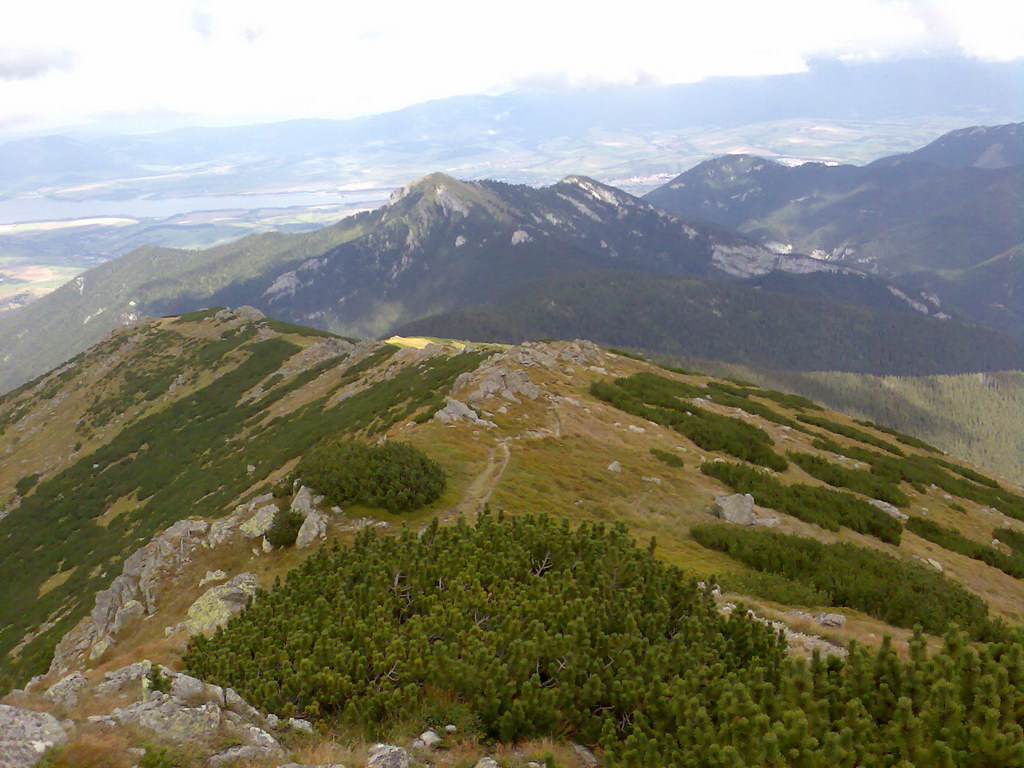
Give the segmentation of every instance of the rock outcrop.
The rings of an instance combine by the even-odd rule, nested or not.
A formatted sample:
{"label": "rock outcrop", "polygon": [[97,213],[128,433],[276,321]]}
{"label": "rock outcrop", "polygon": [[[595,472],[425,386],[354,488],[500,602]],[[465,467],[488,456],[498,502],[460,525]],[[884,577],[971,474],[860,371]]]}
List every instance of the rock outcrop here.
{"label": "rock outcrop", "polygon": [[327,523],[327,516],[321,512],[314,509],[308,512],[298,532],[295,543],[296,548],[305,548],[320,540],[324,539],[326,535]]}
{"label": "rock outcrop", "polygon": [[443,423],[467,422],[482,427],[495,427],[494,423],[480,418],[477,412],[465,403],[452,397],[445,397],[446,405],[434,413],[433,420]]}
{"label": "rock outcrop", "polygon": [[81,672],[72,672],[50,687],[45,693],[45,697],[58,707],[68,708],[72,707],[77,703],[80,691],[88,685],[88,678]]}
{"label": "rock outcrop", "polygon": [[410,757],[408,752],[404,748],[394,745],[376,744],[371,750],[370,756],[367,762],[368,768],[409,768],[410,762]]}
{"label": "rock outcrop", "polygon": [[254,595],[259,587],[257,577],[250,573],[243,573],[236,576],[223,584],[211,588],[190,606],[181,628],[192,634],[207,634],[226,623],[230,618],[243,610],[250,598]]}
{"label": "rock outcrop", "polygon": [[127,725],[153,731],[163,738],[182,743],[215,745],[229,739],[234,745],[209,757],[207,764],[213,767],[242,764],[252,761],[283,757],[284,752],[276,738],[268,731],[279,725],[277,717],[263,715],[233,691],[160,666],[159,671],[164,680],[163,691],[151,690],[150,662],[138,662],[106,674],[106,680],[95,688],[98,694],[127,693],[134,686],[141,698],[133,703],[117,708],[105,715],[95,715],[87,718],[92,724],[115,727]]}
{"label": "rock outcrop", "polygon": [[7,705],[0,705],[0,765],[4,768],[31,768],[37,764],[47,749],[65,743],[67,737],[59,722],[50,714]]}
{"label": "rock outcrop", "polygon": [[264,536],[271,528],[278,510],[277,506],[272,503],[268,503],[257,510],[255,514],[240,526],[239,531],[247,538],[254,539]]}
{"label": "rock outcrop", "polygon": [[83,667],[87,659],[97,659],[115,643],[115,637],[125,626],[156,611],[156,592],[167,575],[180,570],[199,550],[224,546],[238,533],[243,522],[259,514],[273,497],[265,494],[235,508],[231,514],[212,523],[197,518],[181,520],[155,536],[151,541],[126,559],[121,574],[114,578],[110,586],[97,594],[93,611],[62,638],[56,646],[48,674],[64,676],[70,670]]}
{"label": "rock outcrop", "polygon": [[86,653],[92,658],[97,658],[114,643],[113,637],[127,622],[129,618],[140,615],[134,603],[138,603],[144,614],[152,614],[156,608],[155,593],[161,579],[170,571],[179,567],[189,560],[193,551],[203,545],[203,538],[210,528],[210,524],[203,520],[187,519],[175,523],[126,559],[121,574],[115,577],[109,588],[98,593],[92,613],[61,639],[55,650],[49,672],[63,675],[74,666],[81,664]]}

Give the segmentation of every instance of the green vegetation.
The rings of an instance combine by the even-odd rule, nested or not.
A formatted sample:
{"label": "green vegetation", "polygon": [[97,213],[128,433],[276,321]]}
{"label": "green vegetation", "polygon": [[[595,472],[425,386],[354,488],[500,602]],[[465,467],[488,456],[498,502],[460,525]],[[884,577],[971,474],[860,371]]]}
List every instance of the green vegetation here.
{"label": "green vegetation", "polygon": [[902,527],[896,520],[864,500],[849,493],[803,484],[784,484],[768,473],[746,465],[723,461],[712,461],[702,465],[701,470],[704,474],[720,480],[736,492],[751,494],[757,504],[775,509],[826,529],[836,531],[842,526],[861,533],[869,534],[889,543],[899,545]]}
{"label": "green vegetation", "polygon": [[352,503],[399,512],[417,509],[437,499],[445,488],[445,476],[439,465],[414,447],[403,443],[387,442],[378,446],[367,445],[351,440],[330,442],[316,446],[305,454],[296,468],[296,473],[308,485],[323,494],[329,502],[337,505]]}
{"label": "green vegetation", "polygon": [[856,424],[874,429],[894,437],[900,442],[911,447],[915,447],[936,454],[941,453],[941,451],[928,443],[916,437],[906,434],[895,429],[877,424],[869,420],[861,419],[855,419]]}
{"label": "green vegetation", "polygon": [[736,397],[749,398],[755,396],[769,399],[782,406],[796,410],[805,410],[820,411],[822,407],[813,401],[799,395],[759,387],[754,383],[733,379],[727,379],[735,385],[730,386],[722,382],[710,380],[706,387],[709,391],[716,390],[730,394]]}
{"label": "green vegetation", "polygon": [[759,597],[789,606],[826,606],[832,603],[831,595],[817,588],[776,573],[765,571],[748,570],[743,572],[726,574],[719,577],[718,584],[724,590]]}
{"label": "green vegetation", "polygon": [[710,382],[707,387],[707,398],[718,404],[739,409],[751,414],[759,416],[769,421],[791,427],[802,431],[806,431],[804,427],[790,418],[779,413],[768,406],[753,399],[747,394],[737,394],[733,391],[728,391],[716,382]]}
{"label": "green vegetation", "polygon": [[14,488],[18,496],[26,496],[37,483],[40,477],[39,473],[35,473],[21,477],[15,484]]}
{"label": "green vegetation", "polygon": [[841,423],[819,416],[799,415],[799,420],[837,434],[887,451],[897,456],[905,456],[904,452],[897,446],[876,436]]}
{"label": "green vegetation", "polygon": [[[991,506],[1009,516],[1024,520],[1024,497],[1000,486],[981,475],[933,456],[924,456],[913,454],[900,457],[886,455],[855,446],[845,446],[827,439],[815,439],[812,444],[817,449],[845,456],[871,465],[872,476],[896,486],[899,482],[907,482],[919,492],[924,492],[928,486],[934,486],[951,495],[983,505]],[[974,482],[968,476],[977,476],[982,482]]]}
{"label": "green vegetation", "polygon": [[151,663],[146,678],[149,690],[167,693],[171,690],[171,678],[163,672],[160,666]]}
{"label": "green vegetation", "polygon": [[712,361],[686,359],[683,364],[714,375],[741,375],[762,385],[798,392],[838,411],[870,419],[877,425],[883,424],[926,441],[932,445],[1006,477],[1019,484],[1024,483],[1024,373],[1016,370],[998,373],[925,376],[881,376],[834,372],[806,373],[755,368]]}
{"label": "green vegetation", "polygon": [[[471,341],[513,343],[550,338],[586,338],[618,349],[643,350],[649,353],[803,371],[837,370],[881,374],[917,375],[1018,369],[1023,364],[1019,342],[992,331],[951,321],[940,321],[912,312],[892,311],[898,305],[879,282],[873,284],[880,293],[864,303],[878,299],[890,308],[857,307],[851,297],[863,280],[829,276],[804,276],[774,290],[770,284],[762,287],[636,271],[598,271],[593,260],[578,274],[547,277],[538,273],[535,281],[486,302],[411,321],[395,330],[402,335],[466,339]],[[824,296],[813,297],[818,283],[824,283]],[[830,295],[830,286],[838,286],[838,295]]]}
{"label": "green vegetation", "polygon": [[675,453],[657,448],[651,448],[650,453],[661,461],[670,466],[679,468],[684,466],[684,460]]}
{"label": "green vegetation", "polygon": [[[354,380],[353,369],[368,375],[372,366],[382,364],[398,349],[388,344],[349,368],[325,394],[286,415],[267,420],[265,405],[289,386],[283,381],[259,401],[242,401],[242,395],[279,370],[300,348],[279,337],[261,341],[239,332],[230,338],[231,355],[221,359],[217,377],[206,385],[127,425],[107,443],[36,486],[0,526],[0,690],[46,669],[55,644],[91,607],[92,596],[120,572],[124,558],[167,526],[187,515],[216,516],[278,468],[323,440],[340,436],[373,435],[410,416],[463,372],[477,367],[485,352],[433,357],[417,366],[408,366],[328,408],[328,402],[338,389]],[[118,498],[135,495],[141,504],[102,527],[94,523]],[[69,560],[80,565],[69,579],[40,596],[38,588]],[[27,633],[35,631],[52,615],[62,616],[53,626],[39,633],[15,658],[7,654]],[[200,341],[181,358],[183,368],[202,352],[204,343],[221,345],[225,340]]]}
{"label": "green vegetation", "polygon": [[726,525],[701,525],[691,529],[691,535],[703,546],[726,553],[755,570],[779,575],[819,591],[827,597],[823,604],[854,608],[896,626],[911,628],[918,624],[928,632],[943,633],[953,622],[977,635],[990,629],[986,605],[983,600],[930,568],[905,561],[877,551],[845,542],[829,544],[798,536]]}
{"label": "green vegetation", "polygon": [[894,484],[886,479],[877,477],[871,471],[850,469],[830,461],[821,456],[806,453],[788,452],[787,457],[810,475],[833,486],[846,488],[873,498],[884,501],[899,507],[907,507],[910,503],[909,497]]}
{"label": "green vegetation", "polygon": [[1024,534],[1014,530],[1006,528],[998,528],[993,533],[994,537],[1006,545],[1017,554],[1024,557]]}
{"label": "green vegetation", "polygon": [[289,547],[294,545],[304,520],[302,514],[289,510],[281,509],[276,512],[272,524],[265,537],[268,543],[277,548]]}
{"label": "green vegetation", "polygon": [[[722,617],[708,595],[680,573],[635,547],[622,529],[585,525],[576,531],[545,517],[522,516],[510,520],[484,515],[476,527],[432,525],[422,536],[361,533],[351,549],[321,550],[256,600],[212,638],[193,637],[184,660],[188,671],[237,691],[263,709],[367,727],[374,734],[421,712],[452,713],[490,737],[505,740],[550,736],[601,744],[609,765],[636,768],[664,765],[722,768],[838,765],[889,768],[896,766],[1024,765],[1024,733],[1017,719],[1024,706],[1024,648],[1017,641],[972,645],[960,631],[947,631],[945,647],[929,657],[923,636],[915,634],[904,662],[887,641],[877,653],[853,643],[848,659],[789,659],[781,637],[740,610]],[[852,595],[887,602],[880,580],[896,575],[903,616],[944,623],[973,618],[971,596],[948,589],[943,577],[886,557],[884,567],[857,556],[855,565],[840,550],[824,556],[826,567],[859,577],[834,580]],[[810,557],[800,557],[807,570],[822,573]],[[865,573],[874,576],[868,589],[855,586]],[[772,533],[733,531],[773,540]]]}
{"label": "green vegetation", "polygon": [[986,563],[1016,578],[1024,578],[1024,557],[1019,554],[1008,555],[986,544],[980,543],[967,538],[954,529],[942,526],[931,520],[915,516],[906,521],[906,529],[946,549]]}
{"label": "green vegetation", "polygon": [[[279,333],[292,334],[296,333],[302,335],[323,338],[342,338],[335,334],[328,331],[313,328],[283,321],[275,318],[267,317],[265,321],[266,325]],[[354,343],[355,339],[345,339]]]}
{"label": "green vegetation", "polygon": [[590,388],[591,394],[626,412],[674,429],[705,450],[725,452],[740,459],[781,471],[787,467],[786,461],[772,449],[773,442],[766,432],[737,418],[720,415],[686,402],[685,398],[702,397],[706,392],[701,388],[646,372],[618,379],[614,383],[594,382]]}

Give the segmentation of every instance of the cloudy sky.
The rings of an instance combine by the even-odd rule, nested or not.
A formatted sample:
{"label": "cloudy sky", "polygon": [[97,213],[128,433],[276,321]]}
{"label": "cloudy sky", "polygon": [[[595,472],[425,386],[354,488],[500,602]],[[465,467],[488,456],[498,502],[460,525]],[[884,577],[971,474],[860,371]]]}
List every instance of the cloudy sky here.
{"label": "cloudy sky", "polygon": [[346,117],[389,110],[425,100],[459,94],[497,92],[525,86],[572,87],[610,83],[691,82],[710,76],[798,72],[812,59],[866,60],[900,56],[961,55],[996,62],[1024,57],[1024,4],[1003,0],[717,0],[633,0],[612,5],[586,0],[520,0],[516,3],[452,0],[351,3],[332,0],[40,0],[8,2],[0,12],[0,130],[47,130],[67,126],[139,127],[188,124],[228,124],[300,117]]}

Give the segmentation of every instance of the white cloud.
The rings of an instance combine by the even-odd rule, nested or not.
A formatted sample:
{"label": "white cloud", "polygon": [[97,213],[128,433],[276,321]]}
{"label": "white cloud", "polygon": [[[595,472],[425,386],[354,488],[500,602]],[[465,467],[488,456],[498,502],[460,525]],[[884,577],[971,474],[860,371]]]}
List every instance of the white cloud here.
{"label": "white cloud", "polygon": [[211,121],[235,122],[303,116],[343,117],[380,111],[460,93],[495,92],[527,83],[580,84],[695,81],[714,75],[770,74],[804,70],[808,58],[866,59],[954,52],[994,61],[1024,56],[1024,12],[1005,0],[775,0],[723,0],[705,4],[644,0],[604,7],[590,0],[531,0],[499,5],[478,0],[394,1],[385,4],[339,3],[328,0],[166,0],[149,4],[132,0],[40,0],[6,9],[0,36],[0,76],[12,51],[63,51],[67,56],[62,65],[27,67],[33,78],[0,80],[0,123],[8,115],[35,115],[38,123],[85,124],[95,115],[156,110],[202,116]]}

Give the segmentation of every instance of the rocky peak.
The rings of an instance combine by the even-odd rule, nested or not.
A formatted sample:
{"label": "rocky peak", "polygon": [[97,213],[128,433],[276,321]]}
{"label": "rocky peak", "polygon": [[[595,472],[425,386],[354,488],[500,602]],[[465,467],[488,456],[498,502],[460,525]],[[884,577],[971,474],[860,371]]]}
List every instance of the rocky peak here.
{"label": "rocky peak", "polygon": [[638,202],[635,198],[613,187],[609,186],[589,177],[578,175],[569,175],[560,180],[556,186],[560,188],[562,192],[567,192],[566,187],[581,191],[591,198],[607,204],[615,206],[632,205]]}

